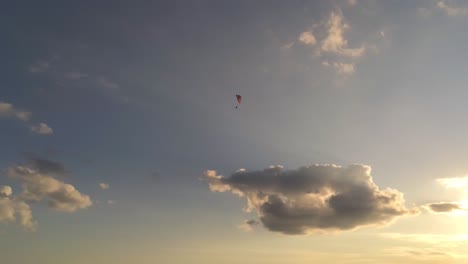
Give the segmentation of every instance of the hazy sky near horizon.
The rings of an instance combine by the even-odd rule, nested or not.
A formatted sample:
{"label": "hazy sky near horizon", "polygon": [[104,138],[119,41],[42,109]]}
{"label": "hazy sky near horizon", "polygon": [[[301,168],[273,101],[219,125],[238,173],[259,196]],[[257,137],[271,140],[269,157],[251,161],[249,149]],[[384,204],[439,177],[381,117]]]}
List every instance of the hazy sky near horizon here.
{"label": "hazy sky near horizon", "polygon": [[[393,263],[465,263],[468,258],[468,155],[467,90],[468,3],[461,1],[379,1],[373,0],[295,1],[11,1],[0,8],[0,50],[2,79],[0,90],[0,262],[32,264],[99,263]],[[242,94],[242,104],[236,109],[235,94]]]}

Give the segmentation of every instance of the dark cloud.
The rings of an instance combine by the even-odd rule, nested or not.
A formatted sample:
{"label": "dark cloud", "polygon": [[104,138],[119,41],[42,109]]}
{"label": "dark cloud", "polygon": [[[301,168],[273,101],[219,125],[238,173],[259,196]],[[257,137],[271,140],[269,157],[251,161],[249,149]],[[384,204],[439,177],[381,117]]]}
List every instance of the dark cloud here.
{"label": "dark cloud", "polygon": [[256,210],[262,224],[270,230],[287,234],[303,234],[316,230],[347,230],[369,225],[380,225],[387,224],[396,217],[416,213],[418,209],[409,209],[405,207],[402,193],[393,189],[381,189],[374,183],[370,174],[371,168],[365,165],[351,165],[347,167],[342,167],[334,165],[314,165],[292,170],[285,170],[280,166],[275,166],[259,171],[248,172],[242,169],[228,177],[218,176],[215,171],[208,171],[204,172],[204,178],[208,183],[211,191],[218,192],[230,191],[236,194],[247,198],[247,211]]}
{"label": "dark cloud", "polygon": [[435,203],[426,205],[428,206],[428,207],[431,211],[440,213],[443,212],[450,212],[458,210],[462,210],[462,209],[459,204],[455,203],[445,202],[441,203]]}
{"label": "dark cloud", "polygon": [[58,162],[36,157],[30,156],[29,159],[29,167],[35,170],[39,173],[44,174],[55,177],[60,177],[67,176],[71,173],[65,169],[64,165]]}

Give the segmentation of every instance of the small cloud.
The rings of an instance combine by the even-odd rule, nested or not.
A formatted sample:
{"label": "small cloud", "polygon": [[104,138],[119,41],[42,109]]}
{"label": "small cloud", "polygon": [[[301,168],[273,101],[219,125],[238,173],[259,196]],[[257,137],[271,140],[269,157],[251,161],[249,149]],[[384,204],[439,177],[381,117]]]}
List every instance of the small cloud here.
{"label": "small cloud", "polygon": [[446,14],[450,16],[454,16],[467,15],[468,13],[468,8],[460,7],[455,7],[448,4],[447,3],[446,1],[441,1],[437,2],[437,7],[441,10],[443,10]]}
{"label": "small cloud", "polygon": [[12,188],[9,186],[0,186],[0,197],[7,197],[12,195]]}
{"label": "small cloud", "polygon": [[417,13],[419,16],[426,17],[430,16],[432,14],[432,10],[428,8],[422,7],[418,8],[417,9]]}
{"label": "small cloud", "polygon": [[287,51],[292,50],[290,49],[294,46],[295,42],[292,42],[285,44],[280,47],[281,50],[283,51]]}
{"label": "small cloud", "polygon": [[433,212],[440,213],[453,212],[451,211],[463,210],[463,209],[460,205],[456,203],[446,202],[442,202],[440,203],[436,203],[428,204],[427,207]]}
{"label": "small cloud", "polygon": [[30,66],[29,70],[30,72],[35,74],[38,73],[42,73],[47,71],[51,66],[51,62],[49,61],[44,60],[40,60]]}
{"label": "small cloud", "polygon": [[313,165],[287,171],[280,166],[276,166],[258,171],[239,171],[228,177],[224,177],[211,170],[205,171],[204,178],[212,192],[225,192],[229,191],[247,199],[246,211],[256,210],[258,217],[263,226],[272,231],[287,234],[305,234],[316,231],[329,231],[352,230],[363,226],[378,225],[385,225],[402,216],[415,214],[419,212],[416,208],[412,209],[406,208],[402,193],[394,189],[381,189],[374,183],[370,174],[371,170],[369,166],[356,164],[345,167],[334,165]]}
{"label": "small cloud", "polygon": [[116,201],[114,200],[109,200],[106,202],[110,205],[116,204]]}
{"label": "small cloud", "polygon": [[98,79],[98,83],[104,87],[111,90],[115,90],[119,88],[119,85],[116,83],[106,78],[102,77],[101,77],[99,78]]}
{"label": "small cloud", "polygon": [[108,187],[110,187],[108,183],[99,183],[99,187],[103,190],[106,190],[110,188]]}
{"label": "small cloud", "polygon": [[65,73],[65,78],[72,80],[79,80],[85,78],[89,77],[88,76],[88,75],[83,73],[77,72],[70,72],[66,74]]}
{"label": "small cloud", "polygon": [[238,229],[245,231],[245,232],[249,232],[253,231],[253,227],[259,225],[260,223],[259,221],[252,219],[250,220],[243,221],[245,222],[237,227],[240,228]]}
{"label": "small cloud", "polygon": [[311,31],[307,31],[302,33],[301,34],[299,37],[299,41],[304,44],[307,45],[314,45],[318,42],[317,41],[315,37]]}
{"label": "small cloud", "polygon": [[31,116],[31,112],[25,111],[20,110],[15,108],[12,104],[5,102],[0,101],[0,118],[15,118],[21,121],[25,122],[29,120]]}
{"label": "small cloud", "polygon": [[46,123],[42,123],[42,122],[35,126],[31,126],[31,128],[30,128],[32,132],[43,135],[48,135],[53,134],[53,131],[51,127],[49,127]]}
{"label": "small cloud", "polygon": [[352,63],[335,62],[323,61],[322,64],[324,66],[333,68],[336,70],[337,74],[344,76],[348,76],[352,75],[355,71],[354,64]]}

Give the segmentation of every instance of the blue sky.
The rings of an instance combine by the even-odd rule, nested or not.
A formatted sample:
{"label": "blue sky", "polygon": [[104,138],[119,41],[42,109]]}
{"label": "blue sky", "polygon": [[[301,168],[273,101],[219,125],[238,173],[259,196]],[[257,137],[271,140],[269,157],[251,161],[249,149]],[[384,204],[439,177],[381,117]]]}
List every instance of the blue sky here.
{"label": "blue sky", "polygon": [[[325,263],[339,252],[350,259],[333,259],[342,263],[359,263],[368,259],[385,263],[405,259],[410,263],[461,263],[467,258],[465,245],[458,242],[468,231],[463,225],[468,208],[466,148],[467,80],[465,51],[467,44],[468,5],[461,1],[356,1],[165,1],[19,1],[3,4],[0,13],[2,40],[0,47],[2,82],[0,86],[0,169],[0,256],[6,255],[6,263],[129,263],[183,263],[189,259],[196,263],[276,263],[275,260]],[[385,190],[391,188],[404,195],[403,205],[396,206],[397,198],[389,199],[401,212],[375,222],[365,217],[350,230],[320,228],[309,222],[302,223],[303,234],[283,234],[293,226],[291,219],[278,218],[282,232],[273,229],[258,193],[267,191],[270,205],[277,195],[292,203],[301,204],[299,190],[269,182],[271,176],[262,169],[281,164],[293,179],[297,168],[313,164],[335,164],[347,169],[350,164],[364,164],[372,167],[370,183],[365,172],[345,176],[330,184],[332,196],[342,194],[341,181],[354,185],[376,183],[375,195],[390,195]],[[368,249],[344,246],[352,240],[365,240]],[[36,227],[23,223],[21,213],[30,211]],[[235,94],[243,95],[241,107],[235,109]],[[246,180],[235,171],[245,167],[250,178]],[[255,205],[251,213],[243,212],[247,200]],[[277,187],[266,190],[256,185],[257,181]],[[67,170],[55,174],[47,164]],[[22,247],[31,250],[27,257],[17,250]],[[304,177],[311,180],[319,176],[311,172]],[[108,183],[109,189],[100,188],[100,183]],[[208,179],[206,170],[216,170]],[[430,226],[444,226],[434,231]]]}

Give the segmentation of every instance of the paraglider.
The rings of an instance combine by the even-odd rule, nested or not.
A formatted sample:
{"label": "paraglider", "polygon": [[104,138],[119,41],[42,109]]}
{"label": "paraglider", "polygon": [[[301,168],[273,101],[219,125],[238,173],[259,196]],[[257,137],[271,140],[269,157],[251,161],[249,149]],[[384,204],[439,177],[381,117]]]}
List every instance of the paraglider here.
{"label": "paraglider", "polygon": [[239,108],[238,107],[241,103],[242,98],[240,94],[239,96],[237,93],[236,97],[237,101],[237,104],[235,108]]}

